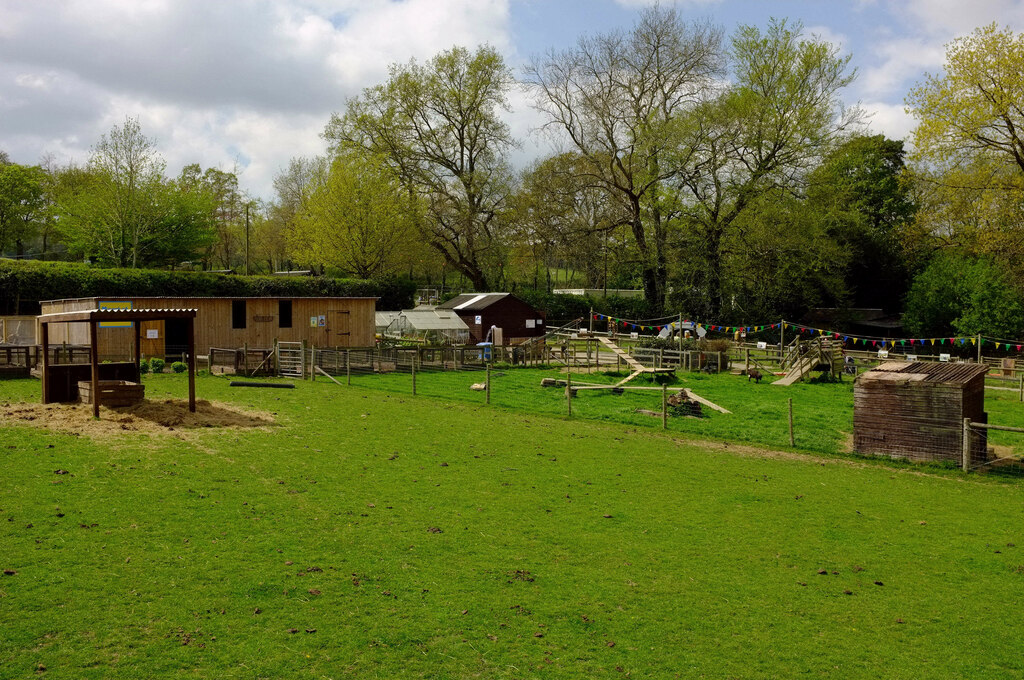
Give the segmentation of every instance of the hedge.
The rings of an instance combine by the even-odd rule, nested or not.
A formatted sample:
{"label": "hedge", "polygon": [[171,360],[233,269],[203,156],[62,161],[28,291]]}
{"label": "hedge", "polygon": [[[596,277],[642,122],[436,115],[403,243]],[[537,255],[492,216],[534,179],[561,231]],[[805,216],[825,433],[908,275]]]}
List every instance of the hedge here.
{"label": "hedge", "polygon": [[39,302],[44,300],[99,296],[110,297],[379,297],[377,309],[401,309],[412,307],[415,285],[404,279],[372,280],[321,277],[282,277],[229,275],[200,272],[182,272],[136,269],[106,269],[78,263],[0,260],[0,314],[39,314]]}

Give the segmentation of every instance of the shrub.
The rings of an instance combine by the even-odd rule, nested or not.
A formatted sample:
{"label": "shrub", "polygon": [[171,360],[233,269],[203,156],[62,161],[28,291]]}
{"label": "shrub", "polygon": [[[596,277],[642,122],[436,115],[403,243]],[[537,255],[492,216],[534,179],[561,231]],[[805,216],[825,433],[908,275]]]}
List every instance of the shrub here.
{"label": "shrub", "polygon": [[177,361],[172,363],[171,368],[174,373],[182,373],[186,371],[188,367],[186,363],[181,361]]}
{"label": "shrub", "polygon": [[150,362],[151,368],[153,373],[161,373],[165,365],[165,361],[160,358],[153,358]]}
{"label": "shrub", "polygon": [[139,365],[139,369],[140,375],[144,375],[150,373],[150,363],[146,360],[141,360]]}

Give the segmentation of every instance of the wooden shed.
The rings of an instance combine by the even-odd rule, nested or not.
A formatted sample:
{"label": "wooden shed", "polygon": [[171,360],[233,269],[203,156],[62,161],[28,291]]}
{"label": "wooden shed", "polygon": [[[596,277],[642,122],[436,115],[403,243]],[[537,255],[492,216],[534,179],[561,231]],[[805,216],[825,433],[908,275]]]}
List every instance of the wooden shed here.
{"label": "wooden shed", "polygon": [[[235,349],[248,345],[253,348],[272,348],[275,340],[286,342],[305,341],[315,347],[370,347],[374,345],[374,317],[376,298],[250,298],[91,297],[85,298],[43,301],[41,305],[43,314],[102,309],[146,309],[189,308],[197,310],[195,320],[195,352],[206,355],[211,347]],[[141,352],[148,357],[178,357],[184,352],[187,344],[185,324],[178,319],[140,321]],[[125,356],[133,351],[132,322],[101,323],[99,330],[100,347],[106,356]],[[49,344],[90,345],[87,329],[80,324],[54,324],[49,329]]]}
{"label": "wooden shed", "polygon": [[[860,375],[854,384],[854,450],[859,453],[922,461],[961,461],[963,441],[963,419],[968,418],[974,422],[988,422],[984,408],[984,377],[988,369],[985,365],[969,363],[910,362],[888,362]],[[983,436],[971,436],[971,463],[983,463],[987,454],[987,439]]]}
{"label": "wooden shed", "polygon": [[[532,306],[509,293],[482,293],[480,294],[462,294],[438,306],[438,309],[450,309],[460,316],[468,328],[471,342],[476,343],[485,341],[492,326],[500,330],[501,340],[498,344],[517,344],[532,338],[546,335],[544,314]],[[491,342],[496,339],[492,335]]]}

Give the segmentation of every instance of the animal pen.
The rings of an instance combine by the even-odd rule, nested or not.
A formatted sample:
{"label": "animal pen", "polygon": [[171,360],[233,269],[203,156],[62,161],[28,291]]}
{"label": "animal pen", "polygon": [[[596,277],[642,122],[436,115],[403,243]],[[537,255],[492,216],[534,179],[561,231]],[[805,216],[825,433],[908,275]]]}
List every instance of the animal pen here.
{"label": "animal pen", "polygon": [[[986,366],[971,363],[905,362],[888,362],[858,376],[854,386],[854,450],[859,453],[922,461],[949,461],[961,463],[964,458],[964,418],[976,423],[987,423],[984,400]],[[982,431],[969,442],[967,457],[973,465],[983,463],[987,457],[987,439]]]}
{"label": "animal pen", "polygon": [[[141,340],[142,323],[171,320],[180,321],[185,325],[186,352],[188,379],[189,411],[195,412],[195,370],[194,333],[195,309],[119,309],[111,310],[87,309],[78,311],[47,314],[39,317],[42,346],[42,403],[75,401],[86,396],[92,405],[94,417],[98,418],[101,402],[111,405],[125,405],[125,402],[141,400],[144,393],[140,380]],[[90,352],[89,364],[50,364],[49,338],[52,324],[62,329],[69,325],[87,324]],[[133,359],[129,361],[107,362],[100,363],[100,326],[105,323],[118,325],[123,331],[126,323],[131,330]]]}

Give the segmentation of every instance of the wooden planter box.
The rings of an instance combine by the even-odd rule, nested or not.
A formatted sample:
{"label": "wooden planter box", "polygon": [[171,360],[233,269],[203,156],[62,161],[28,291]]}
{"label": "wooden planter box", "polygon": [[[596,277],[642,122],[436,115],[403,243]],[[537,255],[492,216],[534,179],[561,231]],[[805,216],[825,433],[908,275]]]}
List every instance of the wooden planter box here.
{"label": "wooden planter box", "polygon": [[[102,380],[98,382],[99,401],[100,405],[111,407],[129,406],[144,401],[144,385],[132,382],[120,380]],[[91,381],[79,381],[78,386],[80,401],[87,404],[93,403],[92,396],[92,386]]]}

